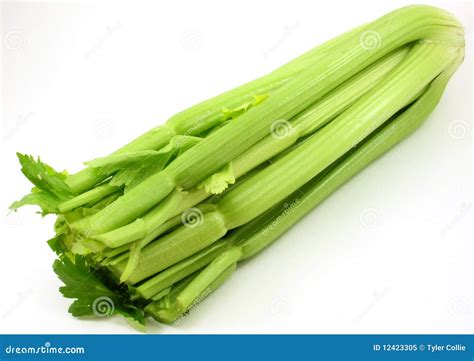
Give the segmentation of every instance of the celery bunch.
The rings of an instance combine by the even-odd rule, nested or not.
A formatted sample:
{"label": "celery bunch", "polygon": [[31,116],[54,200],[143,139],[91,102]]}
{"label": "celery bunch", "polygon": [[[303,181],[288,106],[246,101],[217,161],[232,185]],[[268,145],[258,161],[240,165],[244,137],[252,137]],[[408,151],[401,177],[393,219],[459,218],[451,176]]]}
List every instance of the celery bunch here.
{"label": "celery bunch", "polygon": [[450,78],[465,57],[463,29],[454,17],[442,10],[425,5],[402,8],[344,34],[310,51],[263,77],[183,111],[110,155],[87,162],[87,168],[76,174],[59,173],[39,160],[19,153],[23,173],[35,186],[30,194],[12,205],[12,210],[27,204],[40,205],[43,214],[57,214],[56,237],[48,242],[59,257],[53,268],[66,285],[60,290],[65,297],[76,299],[69,311],[76,316],[97,314],[97,300],[110,299],[112,312],[124,315],[136,325],[143,326],[148,315],[163,323],[171,323],[218,287],[236,269],[237,263],[261,251],[356,173],[411,133],[425,120],[437,104]]}

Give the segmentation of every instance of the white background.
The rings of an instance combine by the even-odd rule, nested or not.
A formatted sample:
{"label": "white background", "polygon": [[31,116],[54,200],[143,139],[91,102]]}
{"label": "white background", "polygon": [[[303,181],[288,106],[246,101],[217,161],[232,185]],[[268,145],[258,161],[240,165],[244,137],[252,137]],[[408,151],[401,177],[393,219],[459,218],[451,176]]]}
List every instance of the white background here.
{"label": "white background", "polygon": [[[29,191],[30,185],[20,172],[15,151],[38,155],[57,169],[80,170],[81,162],[106,154],[188,106],[261,75],[330,38],[410,2],[400,1],[215,1],[195,1],[82,3],[2,3],[2,114],[1,163],[0,333],[123,333],[134,332],[122,319],[78,320],[66,313],[69,302],[56,291],[61,284],[51,269],[54,258],[45,241],[52,237],[53,217],[42,219],[30,207],[9,215],[6,207]],[[467,30],[467,59],[455,75],[437,109],[418,132],[354,178],[263,253],[239,267],[230,280],[173,328],[150,322],[149,332],[185,333],[472,333],[472,109],[472,36],[471,4],[450,2],[424,2],[446,8],[456,14]]]}

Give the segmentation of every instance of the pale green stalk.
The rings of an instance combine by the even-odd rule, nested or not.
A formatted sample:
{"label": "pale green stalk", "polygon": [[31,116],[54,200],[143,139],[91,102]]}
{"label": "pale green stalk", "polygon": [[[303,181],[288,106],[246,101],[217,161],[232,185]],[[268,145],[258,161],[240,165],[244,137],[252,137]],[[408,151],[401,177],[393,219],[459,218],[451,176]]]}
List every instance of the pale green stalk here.
{"label": "pale green stalk", "polygon": [[[219,124],[223,109],[237,106],[252,99],[252,95],[266,93],[278,88],[292,77],[305,69],[320,58],[337,48],[340,42],[347,38],[360,27],[343,34],[309,51],[277,69],[269,74],[193,106],[171,117],[164,125],[153,128],[112,154],[122,154],[146,150],[158,150],[165,146],[172,137],[178,134],[189,135],[197,135]],[[82,193],[108,177],[98,172],[92,168],[88,167],[75,174],[69,176],[66,182],[76,194]]]}
{"label": "pale green stalk", "polygon": [[[326,124],[374,86],[407,55],[409,49],[403,47],[358,74],[337,88],[321,100],[293,119],[291,123],[285,122],[278,126],[282,126],[283,134],[278,134],[278,129],[272,134],[263,139],[247,151],[236,158],[233,162],[234,175],[236,179],[240,177],[277,154],[291,146],[300,138],[314,132]],[[134,222],[101,235],[94,236],[94,239],[101,241],[109,247],[115,247],[143,238],[142,234],[149,235],[166,220],[179,214],[206,199],[210,195],[203,189],[194,188],[188,192],[175,191],[162,202],[151,210],[142,218],[144,222]],[[148,241],[142,242],[142,247],[149,243],[150,239],[146,237]],[[129,237],[132,233],[136,237]],[[138,231],[136,227],[141,227]]]}
{"label": "pale green stalk", "polygon": [[[152,302],[146,309],[147,313],[159,321],[170,323],[177,319],[189,306],[202,301],[204,292],[221,276],[229,277],[229,273],[224,267],[229,264],[235,267],[235,263],[257,254],[285,232],[312,209],[362,169],[409,135],[420,126],[432,111],[439,101],[449,79],[464,58],[462,52],[456,60],[439,76],[432,83],[416,102],[401,114],[373,134],[354,151],[347,154],[328,170],[323,176],[319,176],[307,184],[297,192],[286,199],[284,203],[294,205],[289,209],[281,205],[272,209],[248,224],[238,229],[231,235],[227,237],[227,241],[236,245],[219,256],[207,267],[197,275],[193,275],[192,280],[168,301],[166,305],[158,301]],[[156,276],[139,287],[147,291],[146,295],[152,294],[154,283],[158,276]],[[185,277],[195,271],[181,269],[181,276]]]}
{"label": "pale green stalk", "polygon": [[[300,187],[361,141],[404,106],[440,73],[459,53],[459,49],[446,49],[440,44],[417,44],[397,68],[384,78],[378,86],[371,90],[347,110],[307,141],[290,153],[256,174],[252,178],[225,194],[217,204],[217,209],[211,213],[229,230],[240,226],[250,221],[280,201]],[[130,277],[130,283],[136,283],[162,270],[160,263],[153,262],[153,253],[148,246],[142,251],[143,259]],[[201,233],[209,238],[205,241],[196,237],[200,244],[209,244],[220,238],[220,232],[215,232],[212,223],[203,222]],[[184,251],[189,255],[194,253],[182,250],[176,254],[175,263],[181,259]],[[177,242],[179,238],[173,232],[168,236],[168,240],[174,238]],[[258,195],[258,202],[255,202],[255,195]],[[209,217],[209,213],[203,217]]]}
{"label": "pale green stalk", "polygon": [[84,205],[97,202],[107,196],[119,190],[118,187],[107,185],[109,184],[105,184],[96,187],[75,197],[74,198],[59,205],[58,208],[61,213],[67,212]]}
{"label": "pale green stalk", "polygon": [[367,50],[360,41],[364,33],[363,29],[355,31],[338,43],[338,50],[322,57],[316,64],[309,66],[272,93],[270,97],[260,105],[251,109],[240,117],[238,122],[232,122],[217,131],[175,160],[164,170],[150,177],[105,209],[72,225],[78,232],[88,232],[93,235],[107,232],[131,222],[158,203],[176,188],[189,188],[197,184],[245,151],[269,133],[271,124],[277,119],[288,119],[300,112],[367,66],[391,51],[413,41],[422,40],[427,43],[437,42],[446,46],[463,46],[462,30],[456,20],[450,15],[438,9],[424,6],[414,6],[397,10],[371,23],[365,28],[379,35],[381,40],[376,49]]}
{"label": "pale green stalk", "polygon": [[142,285],[137,287],[137,296],[150,299],[151,298],[158,293],[189,275],[202,268],[203,268],[229,247],[229,243],[225,239],[215,243],[192,256],[191,256],[161,272]]}
{"label": "pale green stalk", "polygon": [[[287,122],[283,123],[283,134],[277,134],[278,130],[266,137],[240,156],[233,162],[234,174],[237,179],[241,176],[295,143],[300,138],[317,130],[326,124],[374,86],[407,55],[409,48],[401,48],[386,57],[355,76],[331,92],[325,97],[293,120],[291,124]],[[146,214],[143,218],[105,234],[93,237],[110,247],[116,247],[142,238],[138,243],[133,245],[130,250],[128,263],[120,278],[122,282],[127,281],[134,269],[138,265],[141,249],[154,239],[149,236],[166,220],[182,212],[207,198],[208,194],[202,189],[196,189],[186,193],[178,190]]]}

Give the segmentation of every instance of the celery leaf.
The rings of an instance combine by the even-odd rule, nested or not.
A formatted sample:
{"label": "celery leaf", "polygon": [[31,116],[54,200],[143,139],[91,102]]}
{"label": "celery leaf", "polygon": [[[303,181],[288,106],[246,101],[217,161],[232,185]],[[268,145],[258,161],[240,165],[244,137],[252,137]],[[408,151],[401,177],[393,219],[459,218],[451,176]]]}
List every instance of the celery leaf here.
{"label": "celery leaf", "polygon": [[50,213],[57,213],[57,206],[61,203],[74,197],[72,191],[65,182],[67,176],[67,172],[58,172],[48,165],[42,162],[38,156],[37,161],[31,156],[19,153],[17,153],[21,166],[21,171],[35,186],[30,194],[26,195],[19,201],[13,202],[9,209],[15,210],[26,205],[37,205],[41,208],[43,216]]}
{"label": "celery leaf", "polygon": [[143,311],[131,302],[127,293],[126,287],[119,288],[112,290],[106,283],[100,272],[89,267],[84,257],[76,255],[73,261],[67,257],[63,257],[55,261],[53,265],[54,271],[65,285],[59,288],[62,296],[76,300],[69,306],[69,311],[74,317],[93,316],[100,318],[115,315],[121,315],[126,318],[129,323],[136,327],[143,332],[145,328],[145,316]]}
{"label": "celery leaf", "polygon": [[204,188],[207,193],[215,194],[219,194],[225,191],[228,187],[228,185],[235,183],[235,176],[233,170],[232,161],[225,166],[218,172],[213,174],[198,185],[198,189]]}
{"label": "celery leaf", "polygon": [[151,150],[126,153],[113,154],[109,156],[95,159],[84,164],[96,169],[101,173],[108,175],[113,175],[109,185],[120,186],[125,186],[125,190],[128,190],[141,182],[153,174],[162,170],[174,159],[187,150],[199,142],[202,138],[179,135],[172,138],[168,145],[159,150]]}

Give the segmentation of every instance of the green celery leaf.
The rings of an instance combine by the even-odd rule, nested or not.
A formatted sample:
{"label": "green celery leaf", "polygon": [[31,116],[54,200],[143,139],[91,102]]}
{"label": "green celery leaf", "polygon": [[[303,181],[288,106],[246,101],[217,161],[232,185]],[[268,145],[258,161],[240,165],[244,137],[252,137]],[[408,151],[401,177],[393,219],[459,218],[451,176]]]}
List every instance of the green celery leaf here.
{"label": "green celery leaf", "polygon": [[105,157],[97,158],[91,161],[85,162],[85,164],[91,167],[95,168],[101,173],[109,175],[117,171],[118,170],[125,169],[138,163],[147,162],[150,158],[155,159],[159,154],[159,152],[154,150],[147,150],[143,151],[138,151],[129,153],[117,154],[113,154]]}
{"label": "green celery leaf", "polygon": [[179,135],[172,138],[168,145],[157,151],[151,150],[111,155],[106,157],[95,159],[85,164],[96,169],[100,172],[107,175],[113,175],[110,185],[118,186],[119,187],[124,186],[128,190],[138,184],[151,175],[163,169],[175,158],[199,142],[202,138]]}
{"label": "green celery leaf", "polygon": [[229,185],[235,183],[235,176],[233,170],[232,161],[225,166],[218,172],[212,175],[198,185],[198,189],[204,188],[207,193],[215,194],[219,194],[223,192],[227,189]]}
{"label": "green celery leaf", "polygon": [[64,297],[75,299],[68,310],[74,317],[93,316],[100,318],[115,315],[121,315],[126,318],[129,323],[141,331],[145,331],[145,316],[143,311],[131,302],[126,292],[126,288],[112,290],[106,283],[100,272],[90,268],[84,257],[76,255],[73,261],[67,257],[63,257],[55,261],[53,265],[54,271],[65,285],[60,287],[60,291]]}
{"label": "green celery leaf", "polygon": [[13,202],[9,209],[15,210],[26,205],[37,205],[41,208],[43,216],[50,213],[57,213],[57,206],[61,203],[72,198],[73,194],[70,188],[65,182],[67,176],[67,172],[58,172],[48,165],[42,162],[39,157],[36,161],[32,156],[17,153],[18,158],[22,167],[21,171],[35,186],[30,194],[26,195],[19,201]]}
{"label": "green celery leaf", "polygon": [[66,254],[67,250],[64,245],[63,240],[63,235],[57,235],[57,236],[47,241],[48,244],[53,251],[59,256]]}
{"label": "green celery leaf", "polygon": [[38,205],[41,209],[43,215],[54,213],[57,211],[57,207],[61,202],[58,201],[56,197],[50,194],[40,191],[35,188],[32,193],[28,194],[18,201],[12,203],[9,208],[15,211],[19,208],[28,205]]}

